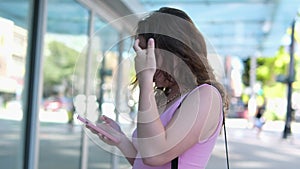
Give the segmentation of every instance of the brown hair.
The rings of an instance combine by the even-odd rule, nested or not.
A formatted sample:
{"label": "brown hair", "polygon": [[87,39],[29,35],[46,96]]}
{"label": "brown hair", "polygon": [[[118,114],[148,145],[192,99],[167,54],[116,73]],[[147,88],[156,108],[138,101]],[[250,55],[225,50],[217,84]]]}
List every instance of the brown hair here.
{"label": "brown hair", "polygon": [[[143,20],[139,21],[136,32],[136,37],[143,37],[147,41],[151,38],[155,39],[155,43],[156,55],[163,55],[165,60],[167,60],[165,57],[168,56],[174,58],[163,63],[163,68],[157,68],[162,70],[166,73],[165,76],[169,81],[176,80],[176,83],[181,85],[186,88],[191,89],[202,84],[210,84],[218,89],[222,97],[224,111],[228,109],[228,100],[226,92],[222,84],[217,81],[213,72],[213,70],[208,61],[206,43],[203,36],[198,30],[189,16],[184,12],[178,9],[163,7],[158,10],[153,12]],[[176,56],[180,61],[175,63],[173,61]]]}

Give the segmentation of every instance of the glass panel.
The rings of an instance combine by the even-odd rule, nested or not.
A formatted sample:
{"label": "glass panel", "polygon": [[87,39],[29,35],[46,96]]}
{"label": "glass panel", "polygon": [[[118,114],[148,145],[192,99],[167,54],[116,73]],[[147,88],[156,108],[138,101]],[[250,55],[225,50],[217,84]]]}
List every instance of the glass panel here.
{"label": "glass panel", "polygon": [[45,35],[44,48],[43,81],[43,96],[41,105],[41,109],[39,113],[40,127],[39,169],[61,168],[70,169],[79,168],[81,139],[81,128],[73,118],[74,109],[72,101],[74,96],[78,91],[77,89],[82,90],[83,80],[74,73],[77,63],[85,61],[78,60],[79,56],[87,42],[88,19],[89,15],[89,11],[75,0],[52,0],[47,2],[47,31]]}
{"label": "glass panel", "polygon": [[[91,54],[90,77],[89,81],[90,85],[90,95],[96,96],[99,106],[97,111],[88,111],[88,116],[92,121],[96,121],[98,116],[102,114],[119,121],[122,126],[124,125],[131,126],[130,119],[128,122],[129,114],[129,108],[126,100],[128,96],[123,94],[127,92],[127,86],[129,82],[129,77],[127,73],[122,73],[122,86],[117,86],[117,81],[118,75],[117,71],[121,68],[119,62],[119,50],[128,52],[128,41],[130,38],[125,39],[121,38],[120,33],[108,23],[104,21],[99,17],[95,17],[94,24],[94,28],[95,32],[90,40],[92,43],[91,48]],[[120,156],[120,152],[105,144],[95,135],[86,130],[85,132],[88,136],[89,153],[88,160],[88,168],[91,169],[101,168],[105,169],[109,169],[113,167],[113,163],[116,165],[115,168],[130,168],[130,165],[124,157]],[[82,66],[85,62],[80,61],[76,68],[79,77],[84,78],[79,75],[79,70],[83,71],[84,66]],[[120,96],[120,104],[116,104],[117,92],[122,93]],[[115,111],[119,111],[120,115],[123,114],[127,117],[121,116],[117,117]],[[119,45],[121,42],[125,44],[123,49],[119,49]],[[80,57],[86,58],[86,48]],[[84,95],[84,90],[79,93]],[[123,124],[125,119],[127,123]],[[118,109],[115,105],[119,105]],[[117,157],[113,155],[117,153]]]}
{"label": "glass panel", "polygon": [[27,49],[28,29],[29,5],[30,1],[26,0],[21,1],[19,0],[2,0],[0,4],[0,133],[1,137],[0,142],[0,164],[1,168],[21,168],[23,163],[23,145],[22,147],[23,139],[22,137],[23,115],[21,95],[23,89],[23,85],[25,73],[25,66]]}
{"label": "glass panel", "polygon": [[[119,32],[108,23],[103,21],[101,18],[95,16],[94,27],[95,32],[92,38],[93,45],[91,45],[92,56],[91,57],[92,60],[90,82],[92,82],[91,87],[92,85],[91,95],[96,96],[98,101],[99,109],[92,114],[90,110],[88,116],[97,117],[102,114],[104,114],[109,117],[116,119],[115,107],[115,102],[116,92],[112,87],[114,78],[116,77],[118,66],[118,62],[119,50],[118,46],[119,40]],[[102,142],[99,139],[96,135],[87,132],[89,139],[89,146],[88,169],[94,169],[99,168],[108,169],[112,168],[113,158],[113,147],[106,145]],[[125,158],[118,156],[118,160],[116,162],[116,168],[127,168],[129,167],[128,163]]]}

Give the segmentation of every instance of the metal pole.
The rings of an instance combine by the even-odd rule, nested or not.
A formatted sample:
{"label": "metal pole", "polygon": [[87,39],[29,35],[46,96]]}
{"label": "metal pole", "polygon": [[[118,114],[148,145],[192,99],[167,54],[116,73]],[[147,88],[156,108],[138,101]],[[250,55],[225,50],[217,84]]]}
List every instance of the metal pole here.
{"label": "metal pole", "polygon": [[24,125],[24,129],[23,136],[24,140],[23,161],[24,159],[22,168],[27,169],[38,169],[39,140],[38,136],[39,132],[39,121],[38,116],[42,87],[41,88],[42,76],[42,65],[44,37],[46,21],[46,16],[47,10],[46,6],[47,2],[46,0],[33,0],[31,6],[32,6],[31,15],[30,13],[31,22],[29,34],[28,49],[26,60],[26,66],[25,83],[23,91],[23,103]]}
{"label": "metal pole", "polygon": [[104,99],[103,100],[104,95],[104,91],[103,87],[106,74],[105,73],[106,68],[105,67],[106,61],[104,53],[103,55],[102,61],[101,63],[101,67],[99,71],[100,77],[100,84],[99,99],[98,104],[99,102],[99,108],[100,116],[103,112],[102,111],[102,106]]}
{"label": "metal pole", "polygon": [[292,83],[293,83],[295,79],[294,60],[294,36],[296,19],[294,19],[292,23],[291,44],[290,42],[290,57],[289,70],[289,74],[287,80],[288,91],[287,96],[287,110],[286,117],[285,126],[283,134],[283,138],[286,139],[290,134],[291,136],[291,123],[292,107],[291,103],[292,91]]}
{"label": "metal pole", "polygon": [[[90,84],[91,78],[90,80],[91,70],[91,65],[92,61],[91,56],[91,51],[93,40],[92,42],[92,37],[94,30],[94,15],[95,17],[94,11],[90,11],[89,24],[89,33],[88,31],[89,38],[87,48],[87,55],[85,69],[85,84],[84,88],[86,99],[86,109],[85,116],[87,115],[88,105],[88,98],[90,94]],[[81,139],[81,144],[80,163],[80,168],[83,169],[87,169],[88,167],[88,138],[84,131],[85,130],[82,130]]]}
{"label": "metal pole", "polygon": [[[116,92],[115,99],[116,103],[115,108],[116,118],[116,122],[119,122],[119,113],[121,102],[122,83],[123,80],[121,79],[123,78],[122,75],[123,70],[122,63],[122,55],[124,46],[123,41],[123,34],[121,31],[119,36],[118,51],[119,55],[118,58],[118,62],[117,79]],[[117,148],[113,147],[112,160],[112,169],[118,169],[119,167],[118,168],[119,163],[119,159],[117,155],[116,154],[116,149]]]}

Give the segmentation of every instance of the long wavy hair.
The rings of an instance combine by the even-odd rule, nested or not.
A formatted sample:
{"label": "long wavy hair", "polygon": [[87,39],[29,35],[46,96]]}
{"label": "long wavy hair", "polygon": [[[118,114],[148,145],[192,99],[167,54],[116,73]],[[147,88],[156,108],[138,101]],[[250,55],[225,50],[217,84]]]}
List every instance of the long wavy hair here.
{"label": "long wavy hair", "polygon": [[[146,17],[138,22],[136,33],[136,38],[143,37],[147,41],[151,38],[155,39],[155,49],[156,57],[163,57],[163,67],[157,68],[164,72],[165,79],[171,82],[177,83],[178,85],[190,90],[197,86],[204,84],[209,84],[217,88],[222,97],[223,103],[223,109],[225,113],[228,108],[228,98],[225,90],[222,84],[216,80],[213,70],[208,61],[207,56],[207,50],[206,43],[203,36],[196,27],[190,17],[184,12],[178,9],[165,7],[151,13]],[[137,84],[137,79],[135,79],[133,84]]]}

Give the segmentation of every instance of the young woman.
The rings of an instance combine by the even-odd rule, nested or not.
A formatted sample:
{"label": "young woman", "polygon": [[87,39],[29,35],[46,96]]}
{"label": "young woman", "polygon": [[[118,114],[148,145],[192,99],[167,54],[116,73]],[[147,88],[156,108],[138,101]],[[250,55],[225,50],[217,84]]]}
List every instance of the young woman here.
{"label": "young woman", "polygon": [[170,169],[172,160],[178,157],[178,168],[191,169],[204,169],[206,166],[222,126],[223,118],[223,113],[227,108],[227,102],[226,93],[221,85],[216,79],[212,69],[208,62],[206,44],[204,39],[188,15],[184,12],[177,9],[164,7],[152,13],[138,23],[135,42],[133,47],[136,53],[135,61],[136,79],[134,83],[140,88],[138,108],[137,127],[133,134],[132,139],[127,138],[118,125],[113,120],[103,116],[101,118],[107,130],[115,129],[114,135],[122,141],[115,143],[99,133],[99,138],[109,144],[117,146],[132,165],[134,169]]}

